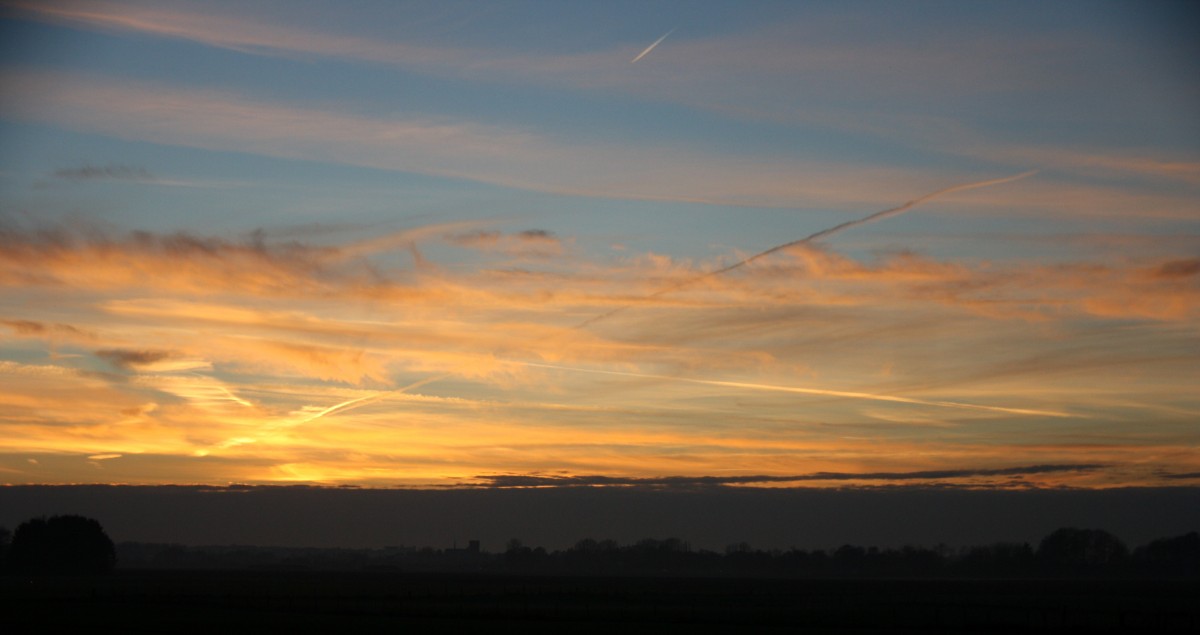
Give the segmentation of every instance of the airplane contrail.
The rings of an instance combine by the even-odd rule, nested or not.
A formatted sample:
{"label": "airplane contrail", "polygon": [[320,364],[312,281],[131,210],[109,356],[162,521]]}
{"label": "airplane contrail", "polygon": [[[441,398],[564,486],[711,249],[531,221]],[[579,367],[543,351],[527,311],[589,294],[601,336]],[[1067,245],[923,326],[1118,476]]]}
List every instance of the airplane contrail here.
{"label": "airplane contrail", "polygon": [[396,389],[349,400],[329,407],[301,421],[302,425],[329,415],[353,409],[385,398],[391,395],[401,393],[450,377],[453,373],[444,373],[439,375],[427,378]]}
{"label": "airplane contrail", "polygon": [[925,399],[873,393],[787,386],[768,384],[703,379],[624,371],[581,368],[534,362],[513,362],[525,366],[577,372],[662,380],[717,386],[815,395],[901,403],[950,408],[967,409],[1017,414],[1059,417],[1076,417],[1077,415],[1056,411],[983,405],[964,402]]}
{"label": "airplane contrail", "polygon": [[679,27],[673,28],[650,45],[634,58],[630,61],[631,64],[637,62],[648,54],[670,35]]}
{"label": "airplane contrail", "polygon": [[248,407],[253,407],[252,403],[246,400],[239,397],[227,388],[223,386],[219,386],[220,390],[224,392],[229,399],[241,405]]}
{"label": "airplane contrail", "polygon": [[[724,274],[742,267],[756,260],[777,252],[839,233],[848,229],[899,215],[925,202],[949,193],[1002,184],[1029,177],[1037,173],[1036,169],[1012,176],[957,185],[941,189],[909,201],[901,205],[883,210],[862,218],[845,222],[809,235],[805,237],[772,247],[724,267],[685,280],[647,295],[642,299],[652,299],[689,286],[706,279]],[[583,328],[632,308],[635,305],[625,305],[588,319],[574,326],[572,330]]]}
{"label": "airplane contrail", "polygon": [[[947,408],[964,409],[1014,414],[1071,418],[1078,415],[1056,411],[996,406],[944,400],[933,400],[874,393],[744,382],[693,378],[639,372],[583,368],[553,364],[514,360],[500,360],[515,365],[573,372],[661,380],[704,385],[767,391],[878,401]],[[394,390],[345,401],[330,407],[305,419],[300,423],[307,423],[329,415],[350,410],[385,398],[393,394],[402,393],[450,377],[453,373],[445,373],[424,379]]]}
{"label": "airplane contrail", "polygon": [[1007,177],[951,186],[922,196],[895,207],[884,210],[860,219],[849,221],[815,233],[800,239],[776,246],[720,269],[707,273],[703,277],[719,275],[741,267],[753,261],[779,251],[838,233],[854,227],[871,223],[901,214],[920,204],[949,193],[1002,184],[1029,177],[1037,173],[1037,170],[1033,170]]}
{"label": "airplane contrail", "polygon": [[[932,400],[872,393],[693,378],[612,370],[588,369],[525,361],[503,360],[519,365],[576,372],[655,379],[706,385],[827,396],[929,406],[1029,415],[1059,417],[1077,417],[1064,412],[985,405],[943,400]],[[922,196],[895,207],[889,208],[859,219],[845,222],[798,239],[770,248],[722,268],[702,274],[648,295],[647,300],[685,287],[707,278],[727,273],[773,253],[903,213],[920,204],[949,193],[1002,184],[1029,177],[1038,171],[1033,170],[1012,176],[951,186]],[[359,407],[397,393],[403,392],[450,377],[454,373],[443,373],[388,392],[350,400],[330,407],[306,419],[301,423],[306,423],[328,415]],[[588,319],[570,330],[578,330],[633,307],[628,305]],[[667,36],[668,32],[634,60],[640,59]]]}

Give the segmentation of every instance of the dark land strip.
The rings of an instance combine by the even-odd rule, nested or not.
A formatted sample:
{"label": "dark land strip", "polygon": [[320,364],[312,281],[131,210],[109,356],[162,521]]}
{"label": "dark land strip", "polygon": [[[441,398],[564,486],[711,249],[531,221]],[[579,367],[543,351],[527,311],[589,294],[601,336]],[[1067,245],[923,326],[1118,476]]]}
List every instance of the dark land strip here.
{"label": "dark land strip", "polygon": [[120,570],[108,576],[0,577],[0,631],[14,634],[118,629],[130,633],[170,632],[179,633],[242,632],[285,629],[291,632],[368,631],[401,628],[434,633],[480,628],[496,633],[727,632],[749,628],[757,632],[855,633],[910,632],[1195,632],[1200,626],[1200,580],[1037,579],[1033,580],[805,580],[734,578],[525,576],[515,575],[308,571],[174,571]]}

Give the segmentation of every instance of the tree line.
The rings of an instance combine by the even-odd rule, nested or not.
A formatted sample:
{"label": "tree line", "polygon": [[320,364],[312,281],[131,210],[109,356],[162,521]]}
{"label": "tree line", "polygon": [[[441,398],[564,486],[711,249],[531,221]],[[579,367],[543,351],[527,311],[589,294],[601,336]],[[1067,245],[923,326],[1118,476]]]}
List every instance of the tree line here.
{"label": "tree line", "polygon": [[506,565],[518,570],[593,573],[651,572],[724,575],[762,575],[808,577],[996,577],[1101,576],[1200,577],[1200,533],[1195,532],[1156,540],[1132,550],[1112,534],[1098,529],[1061,528],[1048,535],[1035,547],[1027,543],[999,543],[955,549],[944,546],[929,548],[910,546],[884,549],[846,544],[834,550],[758,550],[745,543],[730,545],[723,552],[691,549],[687,542],[676,538],[641,540],[626,546],[610,540],[583,539],[567,550],[549,552],[541,548],[529,548],[517,540],[511,541],[502,556]]}
{"label": "tree line", "polygon": [[551,551],[511,539],[502,552],[490,553],[473,545],[471,549],[447,549],[390,547],[381,549],[309,549],[266,547],[192,547],[138,543],[115,545],[95,519],[69,515],[30,519],[11,533],[0,527],[0,569],[9,573],[96,574],[112,571],[121,555],[122,565],[129,568],[232,569],[244,568],[445,571],[579,575],[660,575],[810,577],[816,578],[957,577],[1169,577],[1200,578],[1200,532],[1162,538],[1131,550],[1118,538],[1100,529],[1059,528],[1034,546],[1028,543],[998,543],[954,549],[945,546],[884,548],[844,545],[834,550],[761,550],[744,543],[730,545],[722,552],[694,548],[680,538],[646,539],[623,545],[613,540],[582,539],[567,549]]}

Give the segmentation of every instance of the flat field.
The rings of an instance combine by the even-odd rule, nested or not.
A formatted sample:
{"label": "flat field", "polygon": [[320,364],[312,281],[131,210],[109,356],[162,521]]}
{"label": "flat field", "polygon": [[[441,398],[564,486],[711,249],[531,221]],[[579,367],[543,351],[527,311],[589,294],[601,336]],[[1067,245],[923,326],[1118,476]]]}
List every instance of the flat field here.
{"label": "flat field", "polygon": [[1130,580],[781,580],[777,579],[556,577],[386,572],[242,571],[122,571],[103,577],[0,577],[0,631],[5,634],[118,630],[128,633],[151,633],[397,631],[448,633],[481,628],[493,633],[729,632],[749,628],[756,632],[856,633],[909,632],[1117,632],[1126,631],[1195,632],[1200,626],[1200,581]]}

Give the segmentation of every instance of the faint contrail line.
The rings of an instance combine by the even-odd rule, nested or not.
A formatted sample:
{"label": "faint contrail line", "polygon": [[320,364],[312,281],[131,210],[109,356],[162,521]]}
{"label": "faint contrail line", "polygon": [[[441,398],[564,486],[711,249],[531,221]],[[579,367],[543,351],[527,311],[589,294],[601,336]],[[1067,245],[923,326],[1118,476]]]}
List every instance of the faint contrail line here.
{"label": "faint contrail line", "polygon": [[[642,299],[652,299],[686,287],[703,280],[730,272],[771,254],[799,245],[836,234],[851,228],[871,223],[901,214],[925,202],[949,193],[1002,184],[1025,178],[1037,173],[1037,170],[1032,170],[1017,175],[1001,178],[952,186],[927,194],[898,206],[883,210],[862,218],[845,222],[830,228],[822,230],[799,239],[775,246],[727,266],[685,280],[647,295]],[[635,305],[625,305],[588,319],[574,326],[572,330],[581,329],[629,309]]]}
{"label": "faint contrail line", "polygon": [[632,64],[637,62],[648,54],[670,35],[679,27],[673,28],[654,42],[629,62]]}
{"label": "faint contrail line", "polygon": [[391,395],[405,392],[449,377],[453,373],[444,373],[439,375],[427,378],[396,389],[350,400],[329,407],[301,421],[301,425],[329,415],[353,409],[385,398]]}
{"label": "faint contrail line", "polygon": [[786,386],[732,381],[691,378],[666,375],[598,369],[590,369],[533,362],[513,362],[525,366],[577,372],[673,381],[706,385],[805,394],[902,403],[950,408],[980,410],[1006,413],[1070,418],[1078,416],[1069,413],[1043,410],[984,405],[962,402],[939,400],[930,400],[872,393]]}
{"label": "faint contrail line", "polygon": [[246,400],[239,397],[227,388],[223,386],[218,386],[227,396],[231,400],[241,405],[248,407],[253,407],[252,403]]}
{"label": "faint contrail line", "polygon": [[[706,385],[827,396],[951,408],[1055,417],[1075,417],[1079,415],[1054,411],[981,405],[962,402],[923,399],[870,393],[691,378],[674,376],[598,369],[589,369],[513,360],[502,360],[519,365],[576,372],[655,379]],[[1034,170],[1012,176],[951,186],[911,200],[901,205],[880,211],[860,219],[845,222],[799,239],[770,248],[722,268],[699,275],[648,295],[646,299],[654,298],[685,287],[707,278],[717,276],[742,267],[753,261],[779,251],[838,233],[851,228],[901,214],[924,202],[949,193],[1001,184],[1029,177],[1038,171]],[[345,401],[330,407],[302,421],[307,423],[325,416],[359,407],[375,401],[450,377],[455,373],[443,373],[391,391]],[[574,326],[571,330],[578,330],[633,307],[626,305],[589,319]],[[671,33],[673,29],[637,56],[637,61]]]}
{"label": "faint contrail line", "polygon": [[857,220],[848,221],[797,240],[776,246],[718,270],[707,273],[703,277],[716,276],[741,267],[755,260],[779,251],[838,233],[851,228],[871,223],[901,214],[920,204],[949,193],[1002,184],[1029,177],[1037,173],[1037,170],[1032,170],[1017,175],[995,179],[958,185],[945,188],[909,201],[899,206],[887,209]]}

